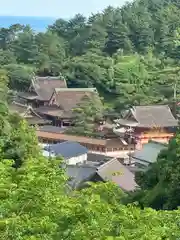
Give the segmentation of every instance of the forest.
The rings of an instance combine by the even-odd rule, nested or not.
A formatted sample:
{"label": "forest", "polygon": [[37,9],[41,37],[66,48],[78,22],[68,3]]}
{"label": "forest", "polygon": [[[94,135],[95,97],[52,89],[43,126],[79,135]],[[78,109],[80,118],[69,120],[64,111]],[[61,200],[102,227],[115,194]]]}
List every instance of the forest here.
{"label": "forest", "polygon": [[7,29],[3,28],[0,29],[0,67],[5,70],[9,79],[9,88],[15,91],[20,91],[24,90],[29,86],[30,80],[33,74],[37,74],[43,76],[50,75],[54,76],[61,75],[65,77],[69,87],[96,87],[104,101],[106,107],[117,111],[125,108],[130,105],[148,104],[155,103],[168,103],[172,101],[174,97],[174,89],[178,99],[180,92],[180,76],[179,63],[180,41],[180,18],[179,20],[180,5],[177,0],[138,0],[131,3],[127,3],[121,8],[108,7],[103,12],[92,15],[88,18],[78,14],[68,21],[59,18],[53,25],[48,27],[46,32],[37,33],[28,26],[19,25],[18,23],[11,26]]}
{"label": "forest", "polygon": [[58,167],[64,159],[46,159],[42,156],[34,130],[25,122],[8,111],[9,92],[23,91],[27,89],[34,74],[42,76],[54,76],[59,75],[66,78],[69,87],[96,87],[104,101],[106,108],[110,111],[120,111],[130,105],[160,103],[170,103],[176,95],[178,100],[180,92],[180,58],[180,4],[178,0],[137,0],[132,3],[127,3],[121,8],[115,8],[109,7],[102,12],[91,16],[87,19],[80,14],[69,20],[59,19],[43,33],[36,33],[28,26],[22,26],[16,23],[6,29],[0,28],[0,154],[0,239],[13,240],[176,240],[180,238],[180,212],[178,208],[180,204],[180,135],[179,130],[166,149],[160,154],[157,160],[147,172],[136,173],[136,181],[140,188],[132,193],[125,193],[112,183],[89,183],[90,187],[76,192],[69,188],[64,170]]}

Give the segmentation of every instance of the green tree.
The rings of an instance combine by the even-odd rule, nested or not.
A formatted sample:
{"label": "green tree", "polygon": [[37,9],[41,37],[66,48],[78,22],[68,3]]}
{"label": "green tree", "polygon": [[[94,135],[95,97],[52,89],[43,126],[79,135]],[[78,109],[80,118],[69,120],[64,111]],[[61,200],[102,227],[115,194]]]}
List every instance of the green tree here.
{"label": "green tree", "polygon": [[61,71],[62,65],[65,58],[65,47],[64,40],[61,38],[57,36],[58,35],[49,31],[45,33],[40,33],[36,35],[36,42],[38,50],[38,54],[37,55],[34,59],[35,63],[34,64],[38,70],[39,75],[58,75]]}
{"label": "green tree", "polygon": [[4,50],[0,49],[0,62],[1,66],[4,65],[11,64],[15,64],[16,62],[16,58],[14,54],[9,50]]}
{"label": "green tree", "polygon": [[180,233],[179,226],[179,210],[175,211],[157,211],[150,209],[146,209],[142,210],[137,207],[132,205],[126,206],[116,201],[107,201],[112,197],[111,193],[108,197],[108,190],[111,191],[112,187],[109,183],[96,185],[91,188],[80,191],[67,194],[66,187],[66,177],[63,169],[59,167],[60,162],[54,159],[48,160],[42,157],[39,157],[35,159],[31,158],[23,164],[21,168],[15,169],[11,167],[13,161],[0,159],[0,179],[1,183],[0,206],[1,213],[0,228],[0,238],[12,240],[37,239],[47,239],[51,240],[62,239],[76,240],[80,239],[85,240],[98,239],[96,240],[111,239],[138,240],[177,239]]}
{"label": "green tree", "polygon": [[[177,98],[179,98],[179,90],[180,82],[176,68],[179,68],[179,52],[180,48],[179,43],[180,39],[179,34],[180,23],[179,14],[180,13],[178,1],[172,0],[135,0],[130,4],[126,4],[120,8],[112,7],[108,7],[101,12],[91,15],[87,20],[82,14],[77,14],[69,20],[59,19],[43,33],[37,33],[28,26],[22,26],[16,23],[8,28],[0,28],[0,63],[3,68],[7,69],[10,80],[9,87],[16,90],[23,90],[27,89],[32,68],[34,73],[41,76],[57,76],[61,72],[66,76],[67,82],[69,87],[96,87],[100,93],[104,98],[105,103],[116,111],[134,104],[141,104],[168,103],[172,101],[173,84],[176,80],[177,88]],[[13,65],[18,65],[19,68],[9,67]]]}
{"label": "green tree", "polygon": [[96,136],[97,134],[95,130],[96,128],[96,123],[97,123],[102,119],[103,115],[103,108],[102,104],[100,100],[97,95],[92,95],[91,97],[87,96],[84,97],[81,101],[76,108],[73,109],[73,124],[68,130],[67,128],[67,133],[80,135],[85,136]]}
{"label": "green tree", "polygon": [[64,188],[65,176],[62,174],[63,170],[59,169],[59,162],[55,161],[56,160],[48,161],[41,157],[33,159],[31,156],[23,165],[21,168],[17,169],[10,167],[13,163],[12,161],[8,160],[1,161],[1,178],[3,179],[1,191],[1,202],[0,206],[1,212],[1,227],[0,234],[1,238],[14,239],[32,239],[36,238],[55,239],[58,235],[59,231],[58,220],[59,216],[65,211],[66,207],[63,207],[63,202],[67,201],[67,197],[63,194]]}
{"label": "green tree", "polygon": [[7,97],[8,87],[7,89],[8,79],[7,72],[1,69],[0,70],[0,130],[1,142],[2,142],[4,137],[8,137],[6,136],[10,133],[11,129],[8,119],[9,113],[7,103]]}
{"label": "green tree", "polygon": [[26,26],[21,32],[17,34],[16,38],[11,42],[11,49],[14,53],[17,59],[18,63],[29,64],[33,63],[34,61],[34,59],[38,52],[37,46],[35,40],[35,34],[32,29],[28,26]]}
{"label": "green tree", "polygon": [[11,115],[9,115],[9,122],[11,129],[11,131],[3,137],[1,142],[0,143],[1,152],[2,158],[6,159],[10,159],[14,160],[14,167],[17,168],[21,166],[24,161],[31,157],[38,157],[40,153],[40,149],[39,147],[37,138],[33,129],[29,126],[27,122],[15,116]]}
{"label": "green tree", "polygon": [[139,193],[140,198],[138,200],[138,195],[136,198],[143,206],[147,206],[152,207],[158,209],[175,209],[179,206],[180,202],[179,188],[180,188],[178,181],[179,177],[179,167],[180,169],[179,158],[180,155],[179,150],[180,136],[179,134],[173,139],[170,142],[167,150],[163,150],[160,154],[158,158],[156,163],[152,164],[152,166],[147,171],[143,173],[141,172],[136,174],[136,179],[142,190]]}
{"label": "green tree", "polygon": [[118,49],[122,49],[124,53],[130,53],[132,50],[133,49],[132,44],[129,38],[129,34],[130,34],[127,26],[120,21],[116,20],[114,22],[110,23],[109,24],[107,27],[107,31],[108,35],[107,40],[105,46],[105,50],[108,54],[112,56],[113,54],[117,52]]}
{"label": "green tree", "polygon": [[34,74],[34,70],[36,69],[30,66],[19,64],[8,64],[10,65],[5,65],[4,67],[8,73],[9,81],[8,85],[10,89],[19,91],[23,91],[27,90],[30,85],[32,77]]}

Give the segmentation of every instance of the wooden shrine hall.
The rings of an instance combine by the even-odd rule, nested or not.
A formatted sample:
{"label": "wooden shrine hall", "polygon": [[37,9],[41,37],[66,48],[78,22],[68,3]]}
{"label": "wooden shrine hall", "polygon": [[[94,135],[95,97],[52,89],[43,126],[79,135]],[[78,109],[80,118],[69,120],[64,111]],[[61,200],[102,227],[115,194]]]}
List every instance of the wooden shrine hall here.
{"label": "wooden shrine hall", "polygon": [[35,76],[37,77],[32,78],[30,87],[29,88],[27,92],[18,93],[18,96],[21,101],[24,101],[24,104],[29,105],[30,105],[33,107],[37,107],[47,105],[53,93],[55,88],[67,88],[66,80],[63,78],[62,80],[62,77],[51,77],[49,76],[45,77],[41,77]]}
{"label": "wooden shrine hall", "polygon": [[131,108],[125,113],[123,118],[115,120],[116,124],[116,128],[115,130],[116,134],[124,138],[124,139],[128,139],[128,142],[135,141],[137,143],[137,147],[142,147],[142,144],[147,143],[151,140],[160,141],[158,142],[168,143],[169,139],[173,137],[177,127],[178,127],[178,120],[174,118],[174,117],[168,105],[154,105],[150,106],[135,106]]}
{"label": "wooden shrine hall", "polygon": [[21,113],[23,107],[24,112],[26,108],[38,117],[40,122],[37,121],[37,125],[42,125],[40,119],[42,119],[46,122],[51,122],[52,125],[60,127],[72,125],[73,115],[73,109],[77,107],[85,97],[90,98],[96,96],[99,101],[101,101],[96,88],[67,88],[66,82],[64,78],[58,77],[34,77],[31,82],[31,84],[27,92],[19,93],[15,102],[10,104],[11,111],[16,111],[17,114],[19,110],[19,115],[26,118],[24,114]]}

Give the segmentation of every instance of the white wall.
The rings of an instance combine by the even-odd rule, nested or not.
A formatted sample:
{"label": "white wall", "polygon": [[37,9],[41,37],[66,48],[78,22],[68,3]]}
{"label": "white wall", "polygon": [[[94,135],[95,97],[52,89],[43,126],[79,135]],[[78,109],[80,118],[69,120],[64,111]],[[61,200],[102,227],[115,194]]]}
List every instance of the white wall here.
{"label": "white wall", "polygon": [[87,161],[87,153],[76,157],[73,157],[69,159],[66,159],[66,163],[69,165],[75,165],[79,163],[83,163],[83,162]]}
{"label": "white wall", "polygon": [[[65,159],[66,163],[69,165],[75,165],[79,163],[83,163],[83,162],[87,161],[87,153],[76,157],[73,157],[69,159]],[[51,153],[48,151],[43,150],[42,152],[43,156],[48,157],[55,157],[55,154]]]}

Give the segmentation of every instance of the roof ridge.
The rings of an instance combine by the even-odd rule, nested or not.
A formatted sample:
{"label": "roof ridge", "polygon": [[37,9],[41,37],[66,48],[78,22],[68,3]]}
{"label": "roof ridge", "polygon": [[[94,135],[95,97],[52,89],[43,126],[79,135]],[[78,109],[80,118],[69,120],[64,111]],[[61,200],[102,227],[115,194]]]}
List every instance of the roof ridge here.
{"label": "roof ridge", "polygon": [[90,168],[96,170],[97,170],[97,167],[94,166],[89,164],[84,164],[80,165],[82,164],[76,165],[69,165],[68,163],[67,168],[69,167],[76,168],[82,167],[80,168]]}
{"label": "roof ridge", "polygon": [[[38,78],[44,79],[42,78],[46,79],[44,78],[50,78],[55,79],[60,78],[61,81],[61,76],[37,76],[39,75],[35,76],[36,80]],[[62,80],[64,80],[63,78]]]}
{"label": "roof ridge", "polygon": [[36,113],[32,107],[33,106],[27,105],[23,105],[26,107],[27,107],[25,112],[24,115],[25,116],[29,109],[30,111],[31,109],[31,112],[35,114],[35,115],[41,119],[44,119],[37,113]]}
{"label": "roof ridge", "polygon": [[98,90],[95,88],[55,88],[54,90],[57,92],[63,91],[61,92],[66,91],[68,92],[69,91],[80,91],[85,92],[86,91],[91,92],[95,92]]}
{"label": "roof ridge", "polygon": [[42,117],[37,113],[36,112],[30,105],[29,107],[31,108],[29,108],[35,115],[41,119],[43,119],[43,117]]}
{"label": "roof ridge", "polygon": [[167,104],[162,104],[158,105],[159,104],[155,105],[145,105],[135,106],[131,107],[134,109],[139,107],[139,108],[143,107],[141,108],[148,107],[149,109],[149,107],[153,108],[152,107],[156,108],[157,107],[168,107],[170,109],[169,105]]}
{"label": "roof ridge", "polygon": [[108,165],[112,163],[112,162],[116,160],[117,161],[121,164],[117,159],[118,158],[113,157],[115,158],[113,158],[110,160],[106,162],[98,167],[97,168],[98,171],[102,169],[104,166],[105,168],[107,164]]}
{"label": "roof ridge", "polygon": [[79,143],[75,141],[67,140],[66,141],[54,144],[55,145],[62,145],[66,143],[67,144],[73,144],[71,143],[75,144],[73,143],[78,144],[84,148],[87,148],[85,147]]}
{"label": "roof ridge", "polygon": [[13,104],[24,107],[28,107],[29,105],[24,104],[14,101],[11,103]]}

